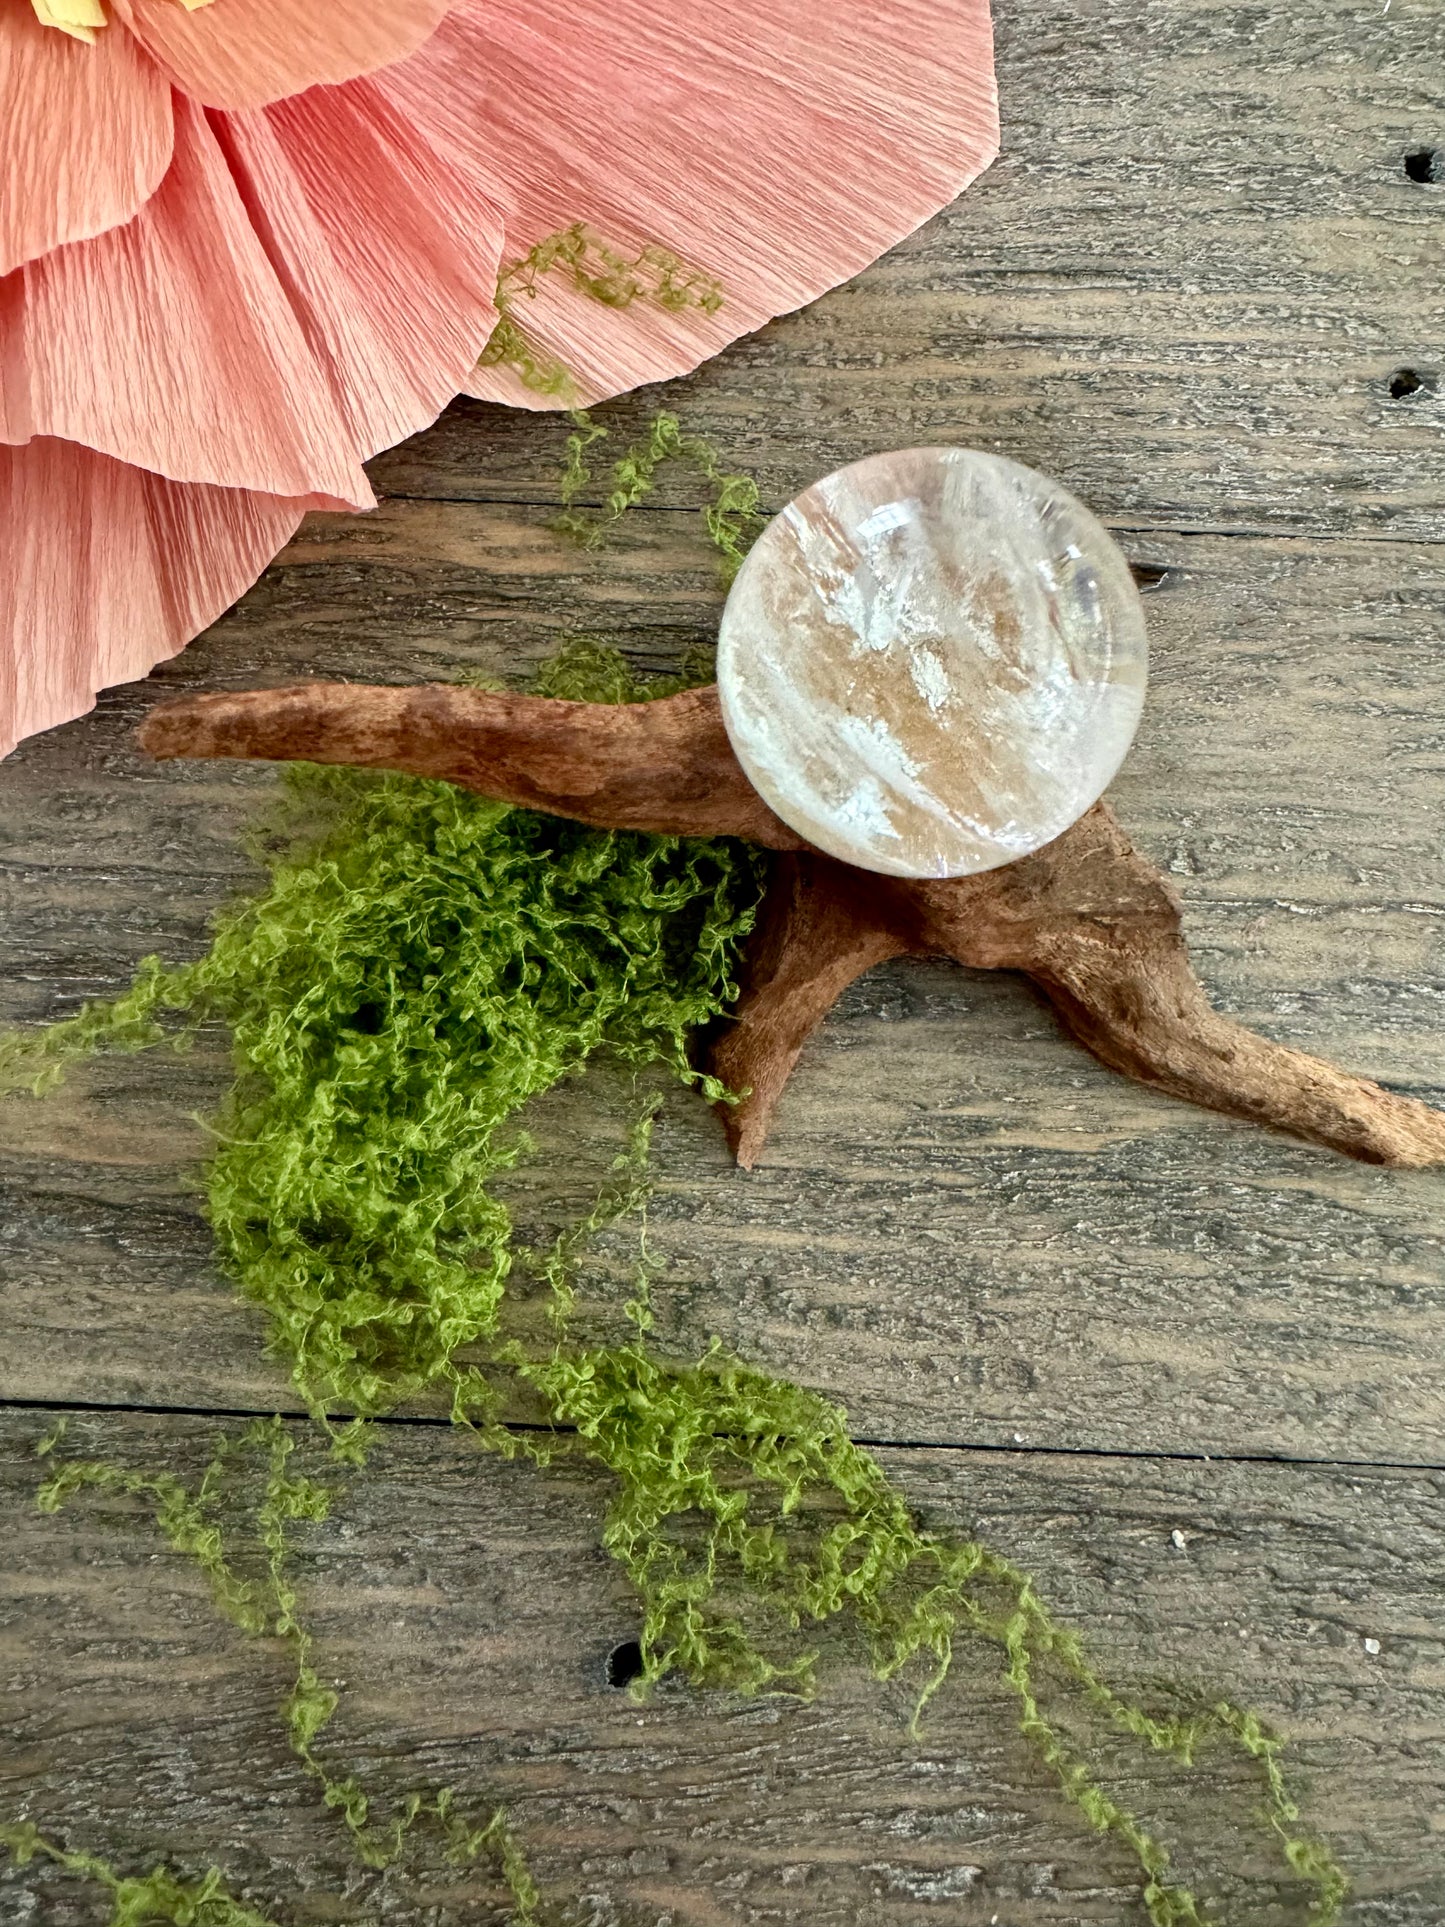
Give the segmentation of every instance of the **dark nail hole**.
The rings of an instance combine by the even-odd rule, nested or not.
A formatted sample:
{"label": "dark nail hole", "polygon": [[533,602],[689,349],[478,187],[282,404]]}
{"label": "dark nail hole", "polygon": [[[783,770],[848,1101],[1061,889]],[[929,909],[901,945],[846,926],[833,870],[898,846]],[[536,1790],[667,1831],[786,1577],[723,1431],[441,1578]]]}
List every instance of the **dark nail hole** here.
{"label": "dark nail hole", "polygon": [[1435,385],[1434,380],[1408,367],[1396,370],[1388,382],[1388,393],[1393,400],[1407,400],[1422,393],[1433,392]]}
{"label": "dark nail hole", "polygon": [[1437,149],[1426,147],[1406,153],[1404,166],[1407,179],[1420,184],[1432,184],[1445,183],[1445,154]]}
{"label": "dark nail hole", "polygon": [[1143,592],[1155,591],[1170,585],[1175,575],[1175,571],[1166,565],[1135,562],[1130,565],[1136,585]]}
{"label": "dark nail hole", "polygon": [[379,1003],[369,1002],[359,1006],[350,1019],[351,1028],[365,1035],[379,1035],[382,1031],[385,1015],[384,1007]]}
{"label": "dark nail hole", "polygon": [[607,1657],[605,1675],[607,1684],[614,1688],[625,1688],[642,1675],[644,1668],[642,1650],[639,1642],[634,1639],[622,1642],[615,1647]]}

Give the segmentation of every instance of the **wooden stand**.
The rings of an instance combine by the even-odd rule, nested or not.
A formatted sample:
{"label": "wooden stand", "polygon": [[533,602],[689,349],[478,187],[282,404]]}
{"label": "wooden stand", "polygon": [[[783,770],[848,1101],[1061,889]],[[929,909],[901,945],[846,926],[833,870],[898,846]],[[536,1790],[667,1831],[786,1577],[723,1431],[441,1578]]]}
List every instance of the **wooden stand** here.
{"label": "wooden stand", "polygon": [[748,956],[745,987],[734,1022],[713,1051],[716,1075],[746,1097],[721,1111],[737,1161],[751,1169],[765,1143],[774,1109],[806,1039],[849,983],[881,960],[907,953],[948,955],[972,967],[1023,971],[1049,998],[1066,1030],[1110,1068],[1187,1101],[1268,1124],[1365,1161],[1402,1167],[1445,1163],[1445,1114],[1252,1032],[1214,1012],[1188,961],[1178,899],[1164,876],[1138,853],[1102,802],[1046,848],[994,872],[937,882],[893,879],[838,862],[813,849],[780,820],[752,787],[732,751],[712,686],[651,703],[617,706],[478,692],[439,684],[405,689],[312,683],[283,689],[194,697],[156,708],[139,731],[142,745],[154,757],[227,757],[353,764],[445,779],[482,794],[601,827],[684,835],[740,837],[779,853]]}

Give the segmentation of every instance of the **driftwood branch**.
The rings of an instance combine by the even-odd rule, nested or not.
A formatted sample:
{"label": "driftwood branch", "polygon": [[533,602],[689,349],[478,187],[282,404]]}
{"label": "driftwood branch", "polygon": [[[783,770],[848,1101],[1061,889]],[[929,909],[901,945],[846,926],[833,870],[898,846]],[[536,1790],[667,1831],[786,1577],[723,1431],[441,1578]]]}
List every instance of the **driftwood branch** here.
{"label": "driftwood branch", "polygon": [[644,704],[594,704],[435,685],[400,688],[316,682],[268,690],[184,698],[155,708],[140,727],[139,742],[152,757],[242,758],[355,765],[442,779],[502,801],[603,827],[695,836],[731,835],[780,851],[803,848],[802,840],[777,817],[748,782],[727,738],[715,685]]}
{"label": "driftwood branch", "polygon": [[860,916],[860,898],[869,881],[862,872],[815,852],[778,857],[749,947],[746,978],[734,1021],[713,1049],[710,1067],[731,1092],[742,1093],[738,1101],[718,1106],[730,1145],[743,1168],[751,1169],[766,1138],[776,1104],[806,1040],[849,984],[875,965],[914,947],[907,936],[886,922]]}
{"label": "driftwood branch", "polygon": [[1019,969],[1047,995],[1067,1031],[1111,1069],[1192,1103],[1264,1123],[1370,1163],[1420,1167],[1445,1162],[1445,1114],[1311,1056],[1271,1041],[1214,1011],[1189,962],[1178,899],[1164,877],[1135,850],[1107,807],[1100,803],[1051,846],[1006,869],[958,882],[913,886],[919,909],[919,947],[979,967]]}
{"label": "driftwood branch", "polygon": [[1445,1163],[1445,1114],[1264,1038],[1214,1012],[1188,961],[1178,900],[1163,875],[1136,852],[1107,807],[1099,804],[1052,845],[996,872],[936,882],[889,879],[842,864],[813,850],[775,815],[749,783],[728,742],[715,687],[639,705],[600,705],[433,686],[405,689],[314,683],[293,688],[183,699],[154,710],[141,729],[141,743],[155,757],[239,757],[355,764],[442,779],[513,804],[601,826],[669,834],[737,836],[781,853],[751,946],[737,1019],[713,1049],[713,1068],[730,1089],[748,1093],[722,1115],[739,1162],[750,1167],[763,1145],[775,1107],[805,1040],[848,984],[879,961],[903,953],[948,955],[972,967],[1023,971],[1044,992],[1070,1034],[1112,1069],[1187,1101],[1264,1123],[1363,1160],[1402,1167]]}

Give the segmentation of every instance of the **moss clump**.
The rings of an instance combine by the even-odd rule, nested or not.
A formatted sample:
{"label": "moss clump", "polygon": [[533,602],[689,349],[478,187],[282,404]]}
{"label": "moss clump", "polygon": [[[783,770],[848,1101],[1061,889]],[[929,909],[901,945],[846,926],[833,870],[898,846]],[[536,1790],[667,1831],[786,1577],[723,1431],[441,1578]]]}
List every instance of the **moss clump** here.
{"label": "moss clump", "polygon": [[[512,1255],[510,1215],[487,1187],[522,1149],[513,1114],[603,1048],[632,1066],[661,1061],[715,1097],[718,1088],[689,1067],[689,1035],[735,999],[734,969],[760,893],[758,860],[740,845],[602,832],[494,804],[445,784],[355,771],[296,767],[283,777],[283,803],[257,845],[269,877],[263,891],[220,916],[208,955],[177,970],[149,958],[126,995],[43,1032],[0,1039],[0,1084],[44,1090],[68,1061],[100,1047],[133,1051],[218,1020],[231,1030],[236,1083],[215,1126],[219,1146],[206,1171],[208,1212],[228,1274],[268,1315],[271,1345],[289,1361],[307,1401],[370,1413],[438,1384],[461,1349],[493,1336]],[[612,701],[626,685],[622,660],[584,646],[551,667],[547,689]]]}
{"label": "moss clump", "polygon": [[[312,1406],[372,1414],[430,1387],[450,1387],[455,1417],[507,1454],[585,1453],[617,1480],[604,1540],[635,1582],[643,1605],[644,1684],[675,1667],[694,1682],[810,1690],[815,1670],[808,1629],[848,1617],[864,1630],[881,1677],[919,1667],[919,1708],[942,1683],[965,1635],[992,1648],[1026,1734],[1088,1823],[1131,1849],[1154,1927],[1202,1927],[1204,1915],[1159,1838],[1105,1787],[1049,1707],[1068,1694],[1079,1712],[1187,1765],[1211,1735],[1243,1750],[1262,1770],[1266,1819],[1294,1872],[1314,1889],[1308,1917],[1319,1927],[1337,1918],[1345,1881],[1326,1851],[1302,1832],[1279,1770],[1279,1744],[1253,1715],[1219,1700],[1182,1717],[1157,1717],[1110,1689],[1040,1602],[1030,1578],[983,1544],[924,1531],[877,1461],[849,1438],[844,1414],[799,1386],[759,1374],[716,1348],[695,1364],[663,1360],[648,1348],[645,1280],[630,1305],[638,1336],[625,1346],[586,1346],[569,1331],[577,1262],[590,1233],[640,1200],[648,1122],[591,1215],[546,1253],[517,1253],[507,1212],[488,1185],[519,1153],[515,1110],[605,1046],[634,1066],[659,1061],[717,1095],[689,1066],[688,1033],[732,1002],[734,968],[760,892],[756,857],[735,844],[610,835],[488,804],[443,785],[333,770],[290,774],[287,812],[263,846],[267,886],[221,919],[210,954],[180,971],[151,960],[128,995],[37,1036],[0,1042],[0,1075],[41,1087],[69,1058],[105,1044],[133,1050],[164,1036],[163,1014],[230,1025],[237,1075],[207,1174],[208,1207],[225,1268],[268,1318],[270,1338]],[[539,1351],[504,1329],[507,1277],[519,1256],[552,1286],[555,1342]],[[584,649],[564,659],[546,679],[552,693],[617,700],[633,694],[620,659]],[[162,1525],[205,1565],[211,1544],[180,1494],[151,1481]],[[335,1704],[314,1674],[301,1675],[286,1718],[307,1749]],[[498,1394],[519,1386],[540,1400],[556,1431],[540,1440],[496,1423]],[[353,1782],[315,1770],[363,1850],[377,1838]],[[364,1439],[344,1432],[337,1447],[361,1457]],[[75,1488],[113,1475],[66,1473]]]}

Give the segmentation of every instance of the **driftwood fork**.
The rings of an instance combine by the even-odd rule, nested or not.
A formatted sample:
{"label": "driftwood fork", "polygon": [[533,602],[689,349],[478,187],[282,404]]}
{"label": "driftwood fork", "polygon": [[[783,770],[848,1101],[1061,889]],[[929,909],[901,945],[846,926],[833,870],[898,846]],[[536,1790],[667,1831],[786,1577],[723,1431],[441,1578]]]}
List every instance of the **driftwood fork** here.
{"label": "driftwood fork", "polygon": [[1445,1163],[1445,1114],[1261,1036],[1214,1011],[1188,960],[1179,901],[1166,878],[1136,851],[1107,805],[1099,803],[1049,846],[993,872],[939,881],[889,878],[838,861],[814,849],[778,818],[752,786],[730,747],[715,685],[636,705],[595,704],[430,685],[405,689],[319,683],[187,698],[155,708],[140,730],[141,745],[155,758],[249,758],[357,765],[437,778],[509,803],[606,828],[747,839],[778,854],[749,950],[736,1019],[714,1048],[712,1068],[743,1100],[720,1108],[737,1161],[750,1169],[763,1147],[778,1100],[806,1039],[846,987],[870,967],[900,953],[943,954],[975,968],[1019,970],[1040,987],[1068,1032],[1111,1069],[1184,1100],[1263,1123],[1369,1162],[1407,1167]]}

